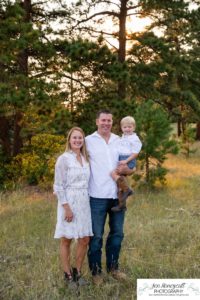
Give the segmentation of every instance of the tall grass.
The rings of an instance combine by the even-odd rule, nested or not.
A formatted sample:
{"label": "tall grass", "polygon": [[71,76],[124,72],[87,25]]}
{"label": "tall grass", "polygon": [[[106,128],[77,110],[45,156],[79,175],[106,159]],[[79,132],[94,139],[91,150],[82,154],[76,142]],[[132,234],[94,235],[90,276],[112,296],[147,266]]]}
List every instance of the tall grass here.
{"label": "tall grass", "polygon": [[[119,283],[105,273],[105,283],[102,287],[98,288],[91,285],[75,292],[69,291],[63,282],[63,276],[59,260],[59,242],[53,239],[56,217],[56,201],[51,191],[43,193],[33,189],[28,189],[0,195],[1,212],[0,227],[0,260],[1,264],[0,275],[0,299],[17,300],[46,299],[44,300],[69,299],[136,299],[136,278],[200,278],[200,272],[200,153],[196,152],[195,156],[187,160],[183,156],[175,157],[170,155],[165,165],[169,168],[166,187],[158,187],[155,191],[145,190],[136,190],[136,195],[129,199],[125,225],[125,236],[121,253],[120,262],[121,269],[128,273],[128,280],[123,283]],[[83,271],[86,277],[91,281],[91,277],[88,270],[87,261],[85,261]]]}

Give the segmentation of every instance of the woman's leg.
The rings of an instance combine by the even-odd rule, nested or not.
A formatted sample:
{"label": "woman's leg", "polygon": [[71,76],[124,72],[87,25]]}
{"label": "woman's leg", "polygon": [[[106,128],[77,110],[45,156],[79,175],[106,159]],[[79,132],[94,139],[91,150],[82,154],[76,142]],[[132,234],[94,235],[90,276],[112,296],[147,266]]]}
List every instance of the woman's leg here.
{"label": "woman's leg", "polygon": [[70,268],[70,249],[71,241],[73,240],[65,238],[61,238],[60,247],[60,255],[62,267],[65,273],[69,274],[71,273]]}
{"label": "woman's leg", "polygon": [[85,237],[83,238],[79,238],[78,241],[76,252],[76,268],[79,275],[80,275],[81,270],[82,266],[87,250],[87,249],[89,242],[90,238],[89,237]]}

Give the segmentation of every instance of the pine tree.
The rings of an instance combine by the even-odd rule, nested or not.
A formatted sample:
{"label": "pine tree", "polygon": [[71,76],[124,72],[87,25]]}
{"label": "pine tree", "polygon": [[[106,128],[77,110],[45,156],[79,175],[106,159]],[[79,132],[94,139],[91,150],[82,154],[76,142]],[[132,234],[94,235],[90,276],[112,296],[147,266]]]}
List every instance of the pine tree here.
{"label": "pine tree", "polygon": [[6,180],[8,175],[7,166],[16,155],[21,152],[24,145],[31,140],[31,136],[48,128],[49,118],[52,122],[52,117],[55,107],[61,107],[61,101],[57,102],[56,86],[51,77],[54,72],[53,66],[55,65],[53,58],[55,54],[55,50],[49,37],[52,33],[50,26],[50,12],[46,14],[44,12],[43,3],[34,3],[30,0],[22,1],[0,1],[0,65],[1,69],[0,76],[0,164],[1,171],[0,174],[0,181]]}
{"label": "pine tree", "polygon": [[41,103],[47,100],[48,96],[47,94],[48,86],[43,78],[38,79],[35,75],[41,68],[34,58],[44,57],[49,58],[49,46],[42,41],[42,32],[33,27],[32,19],[32,10],[31,1],[27,0],[22,2],[17,1],[14,3],[6,2],[1,4],[0,35],[0,60],[2,71],[0,75],[1,111],[1,119],[5,131],[2,131],[2,135],[6,134],[6,140],[2,137],[2,150],[7,156],[17,155],[23,145],[23,141],[21,133],[23,126],[23,121],[24,115],[28,108],[28,106],[33,104],[34,102]]}
{"label": "pine tree", "polygon": [[[156,0],[127,1],[75,1],[73,6],[70,24],[72,27],[72,31],[82,35],[90,36],[94,41],[98,37],[101,42],[110,44],[109,37],[118,39],[118,47],[111,46],[111,50],[118,55],[118,59],[119,65],[114,65],[110,70],[110,81],[105,81],[104,88],[101,87],[101,97],[99,96],[98,87],[96,87],[96,95],[90,88],[91,93],[86,99],[88,108],[90,103],[97,106],[103,105],[112,107],[115,111],[119,111],[118,116],[123,113],[124,107],[127,107],[127,114],[139,103],[150,97],[155,101],[163,105],[168,112],[173,115],[175,120],[181,125],[181,130],[184,130],[184,123],[195,119],[199,113],[200,109],[198,94],[195,87],[199,85],[193,81],[195,75],[194,70],[194,61],[189,50],[194,49],[194,43],[191,38],[192,31],[198,29],[190,22],[192,13],[188,6],[196,1],[190,1],[174,0],[169,2]],[[126,24],[128,19],[131,15],[144,16],[148,16],[152,18],[152,24],[141,34],[127,34],[126,29]],[[110,31],[106,30],[104,25],[109,18],[113,21],[112,26]],[[127,49],[127,38],[132,46],[132,49]],[[163,34],[159,37],[155,32],[161,30]],[[103,99],[107,96],[107,105]],[[198,11],[196,7],[194,10],[197,15]],[[92,101],[95,97],[96,101]]]}
{"label": "pine tree", "polygon": [[172,140],[170,136],[171,130],[171,124],[166,113],[160,105],[156,104],[150,99],[142,104],[137,108],[135,116],[137,123],[137,131],[141,138],[143,145],[139,158],[142,162],[142,168],[145,174],[145,180],[149,185],[153,186],[157,180],[163,183],[165,180],[165,176],[167,172],[166,168],[163,167],[163,164],[167,157],[167,153],[172,153],[176,154],[178,150],[176,142]]}
{"label": "pine tree", "polygon": [[[48,128],[54,118],[56,111],[64,109],[63,104],[64,100],[59,87],[59,80],[57,76],[56,61],[55,33],[51,26],[53,21],[57,16],[54,10],[48,8],[47,4],[41,2],[37,3],[30,0],[25,0],[21,1],[4,1],[0,3],[0,63],[2,72],[0,74],[0,102],[1,106],[0,113],[0,124],[3,129],[0,134],[1,144],[1,150],[5,156],[10,157],[17,155],[21,150],[26,140],[30,140],[31,136]],[[57,131],[54,129],[49,128],[50,131]]]}
{"label": "pine tree", "polygon": [[[170,1],[170,3],[165,1],[153,1],[143,1],[143,9],[146,14],[151,14],[154,21],[149,28],[151,31],[143,33],[139,35],[133,35],[133,38],[138,40],[138,43],[131,48],[130,53],[130,63],[138,60],[138,63],[132,65],[131,78],[132,76],[132,92],[140,98],[146,99],[150,97],[157,103],[162,104],[178,124],[178,134],[184,131],[186,122],[192,122],[199,118],[200,113],[199,90],[199,84],[198,51],[198,40],[197,36],[199,31],[199,22],[197,17],[199,14],[199,8],[195,8],[192,12],[189,8],[189,3],[186,1]],[[163,33],[159,38],[156,34],[155,29],[159,30],[161,28]]]}
{"label": "pine tree", "polygon": [[[117,85],[115,88],[117,92],[115,97],[118,102],[122,101],[127,99],[127,70],[126,66],[127,46],[127,41],[128,37],[126,29],[127,19],[132,15],[137,14],[138,9],[140,5],[138,0],[135,5],[133,2],[128,0],[104,1],[94,0],[96,1],[91,0],[89,1],[76,1],[73,6],[72,11],[72,26],[73,30],[76,30],[77,34],[84,31],[95,39],[99,38],[100,40],[105,42],[110,45],[113,51],[117,53],[118,60],[120,67],[119,66],[120,72],[118,72]],[[109,19],[113,25],[110,24],[111,30],[105,28],[105,24]],[[112,42],[109,42],[109,38],[117,40],[118,46],[113,46]],[[115,68],[113,68],[112,72],[116,72]]]}

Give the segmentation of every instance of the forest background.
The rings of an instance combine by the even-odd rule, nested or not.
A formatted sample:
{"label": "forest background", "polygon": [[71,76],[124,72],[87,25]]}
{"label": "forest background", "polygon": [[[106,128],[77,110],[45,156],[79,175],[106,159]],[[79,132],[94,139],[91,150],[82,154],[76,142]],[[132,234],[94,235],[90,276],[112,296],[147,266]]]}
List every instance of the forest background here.
{"label": "forest background", "polygon": [[[143,143],[143,149],[139,159],[141,171],[137,178],[153,186],[157,180],[164,182],[166,171],[163,165],[167,153],[175,153],[182,147],[189,156],[191,142],[200,138],[200,103],[199,99],[200,49],[200,15],[199,1],[157,1],[153,0],[137,1],[82,1],[35,1],[31,0],[19,1],[2,0],[0,6],[0,129],[0,185],[2,189],[14,188],[25,182],[29,184],[39,184],[44,187],[51,185],[56,154],[63,152],[66,133],[71,126],[77,125],[83,128],[86,134],[95,130],[95,114],[99,109],[107,108],[113,111],[115,122],[114,131],[119,134],[119,120],[126,115],[135,116],[137,123],[137,131]],[[174,134],[170,134],[170,123],[176,124],[177,129]],[[137,32],[138,22],[146,24],[141,32]]]}
{"label": "forest background", "polygon": [[[22,0],[15,1],[1,0],[0,5],[0,191],[1,235],[0,246],[1,252],[0,299],[114,299],[136,299],[136,278],[199,278],[199,224],[200,208],[199,204],[200,146],[200,2],[196,0],[137,0],[133,1],[115,0],[46,1]],[[126,283],[118,284],[106,274],[106,283],[101,290],[91,286],[75,295],[64,287],[59,267],[58,244],[52,239],[56,217],[56,202],[52,192],[52,184],[56,157],[64,151],[66,135],[69,128],[76,125],[82,127],[87,135],[95,130],[96,111],[103,108],[111,109],[114,115],[114,133],[120,133],[119,120],[129,114],[135,117],[137,124],[136,130],[142,141],[143,147],[138,160],[137,171],[130,182],[136,190],[134,201],[130,199],[126,216],[125,235],[121,256],[121,267],[127,272],[129,279]],[[86,261],[83,272],[90,279]],[[146,25],[139,31],[138,23]]]}

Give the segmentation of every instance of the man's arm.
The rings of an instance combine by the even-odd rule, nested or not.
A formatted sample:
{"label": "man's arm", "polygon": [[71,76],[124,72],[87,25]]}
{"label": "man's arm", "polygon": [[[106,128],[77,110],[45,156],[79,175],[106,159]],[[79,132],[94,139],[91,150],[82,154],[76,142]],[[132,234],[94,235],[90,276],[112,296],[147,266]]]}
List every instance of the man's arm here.
{"label": "man's arm", "polygon": [[119,161],[119,165],[124,165],[128,164],[131,160],[136,159],[138,155],[138,153],[134,153],[132,154],[125,160],[123,160]]}

